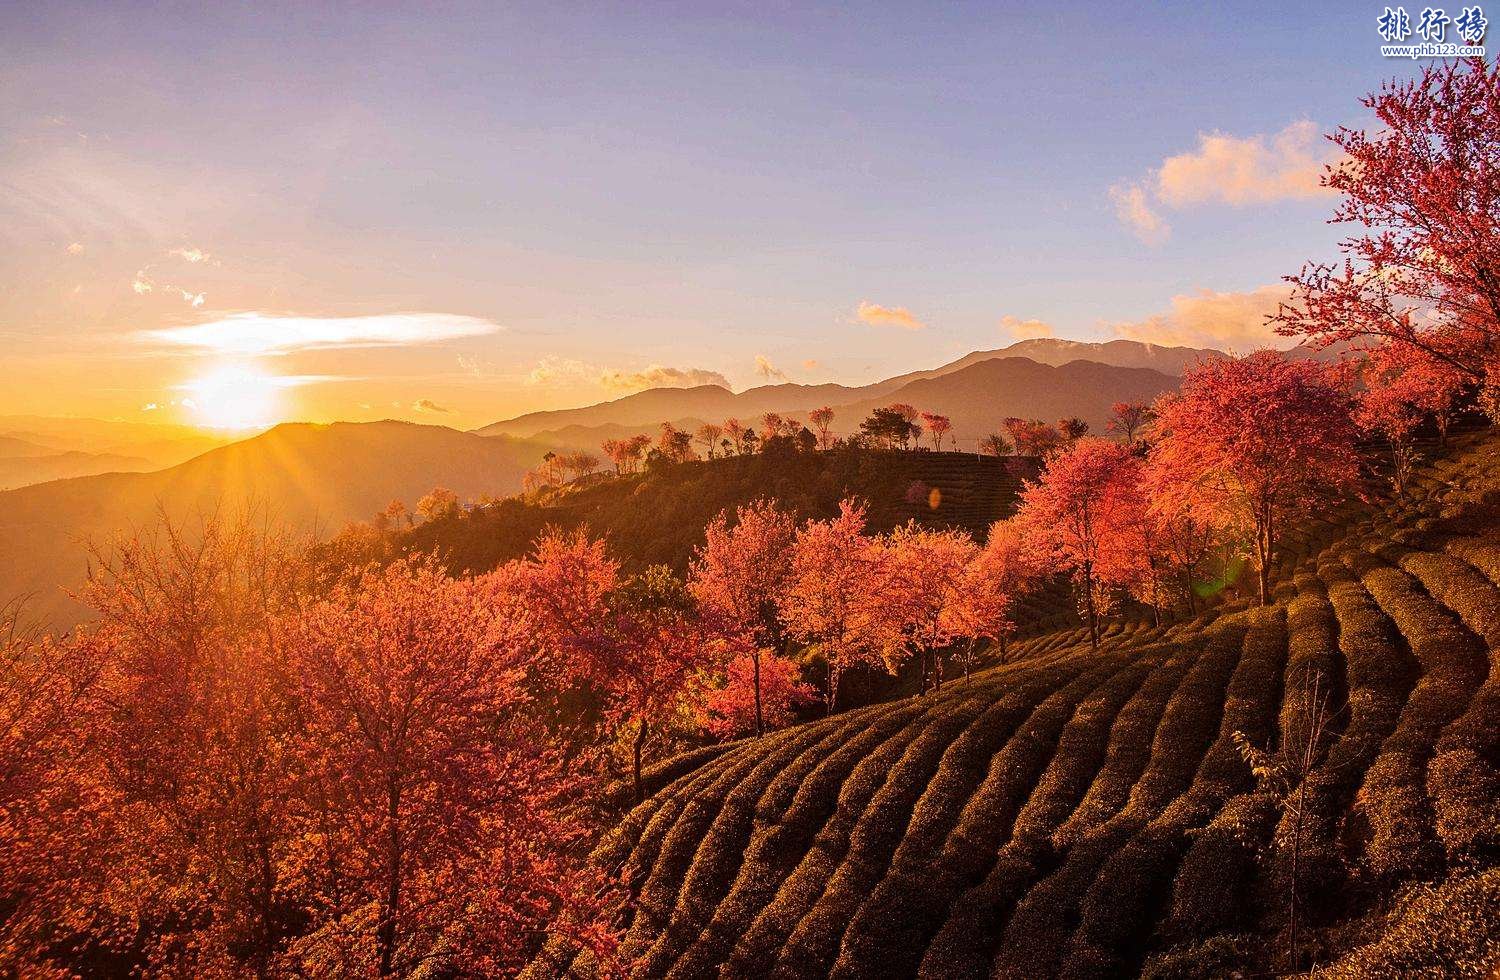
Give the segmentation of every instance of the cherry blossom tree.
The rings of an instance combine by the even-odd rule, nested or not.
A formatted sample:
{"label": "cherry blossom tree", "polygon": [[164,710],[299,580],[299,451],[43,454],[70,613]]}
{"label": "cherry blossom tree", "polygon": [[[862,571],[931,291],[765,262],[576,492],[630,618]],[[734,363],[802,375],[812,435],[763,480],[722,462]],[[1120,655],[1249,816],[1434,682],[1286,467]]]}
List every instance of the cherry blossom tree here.
{"label": "cherry blossom tree", "polygon": [[1195,505],[1222,531],[1247,540],[1256,566],[1261,603],[1269,602],[1271,577],[1282,529],[1328,498],[1358,491],[1359,467],[1348,388],[1336,370],[1310,360],[1294,361],[1274,351],[1261,351],[1239,360],[1209,361],[1186,373],[1180,393],[1159,399],[1152,429],[1152,463],[1160,475],[1158,492]]}
{"label": "cherry blossom tree", "polygon": [[1142,402],[1122,402],[1114,403],[1111,409],[1111,417],[1108,427],[1110,431],[1119,435],[1127,445],[1132,446],[1136,444],[1139,435],[1152,418],[1152,412],[1149,404]]}
{"label": "cherry blossom tree", "polygon": [[1465,382],[1494,393],[1500,377],[1500,177],[1500,68],[1478,58],[1429,65],[1418,80],[1392,81],[1361,101],[1380,123],[1372,130],[1341,128],[1328,138],[1342,151],[1342,160],[1326,170],[1322,183],[1342,196],[1331,220],[1356,227],[1340,244],[1343,263],[1310,263],[1289,279],[1293,293],[1272,319],[1282,334],[1308,337],[1319,343],[1389,344],[1408,357],[1444,366]]}
{"label": "cherry blossom tree", "polygon": [[959,603],[965,570],[979,549],[967,532],[955,530],[943,531],[924,529],[912,521],[885,536],[880,542],[886,554],[882,563],[885,581],[882,585],[883,600],[875,609],[884,622],[884,629],[897,643],[886,652],[888,669],[893,670],[911,656],[917,659],[920,691],[926,693],[930,677],[935,688],[941,688],[943,674],[939,650],[953,640],[951,609]]}
{"label": "cherry blossom tree", "polygon": [[753,728],[758,736],[765,728],[761,706],[760,662],[762,647],[781,653],[785,629],[777,598],[784,590],[792,570],[790,556],[795,534],[795,520],[770,501],[760,500],[738,508],[732,527],[726,512],[720,512],[705,530],[705,544],[696,550],[690,569],[690,590],[705,609],[723,618],[739,636],[738,648],[751,659],[752,671],[752,695],[755,707]]}
{"label": "cherry blossom tree", "polygon": [[818,448],[825,451],[831,448],[833,440],[832,433],[832,425],[835,415],[834,410],[830,407],[825,406],[811,410],[809,418],[816,436]]}
{"label": "cherry blossom tree", "polygon": [[941,451],[943,440],[952,427],[952,421],[946,416],[928,412],[922,412],[921,417],[927,432],[932,436],[934,451]]}
{"label": "cherry blossom tree", "polygon": [[794,661],[767,650],[758,659],[742,654],[728,663],[723,686],[712,689],[705,695],[700,712],[701,724],[717,738],[728,739],[749,733],[782,727],[792,721],[798,708],[819,701],[815,688],[802,681],[800,669]]}
{"label": "cherry blossom tree", "polygon": [[841,502],[839,516],[825,521],[809,521],[796,531],[791,556],[793,570],[779,598],[780,612],[790,635],[804,643],[816,644],[829,664],[825,698],[828,712],[836,710],[840,674],[856,664],[885,668],[881,653],[889,647],[890,638],[879,610],[883,598],[878,590],[885,577],[882,548],[866,534],[866,507],[849,498]]}
{"label": "cherry blossom tree", "polygon": [[1100,567],[1110,562],[1113,551],[1126,546],[1125,534],[1137,503],[1140,461],[1125,446],[1099,438],[1083,438],[1051,455],[1039,481],[1024,486],[1017,518],[1049,554],[1058,569],[1071,573],[1093,645],[1097,647],[1104,595]]}

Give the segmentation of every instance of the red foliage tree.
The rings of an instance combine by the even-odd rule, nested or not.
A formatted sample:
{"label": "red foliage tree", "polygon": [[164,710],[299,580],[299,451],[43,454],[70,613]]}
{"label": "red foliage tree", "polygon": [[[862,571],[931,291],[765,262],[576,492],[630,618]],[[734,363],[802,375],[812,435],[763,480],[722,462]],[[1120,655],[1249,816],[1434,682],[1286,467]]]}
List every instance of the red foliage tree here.
{"label": "red foliage tree", "polygon": [[1052,426],[1039,420],[1015,418],[1005,419],[1004,425],[1008,433],[1018,455],[1043,457],[1059,447],[1064,441],[1062,435]]}
{"label": "red foliage tree", "polygon": [[619,732],[632,731],[632,766],[635,801],[643,800],[642,767],[644,748],[652,728],[683,706],[701,672],[711,666],[720,646],[719,637],[695,616],[690,596],[665,566],[653,566],[642,574],[628,579],[610,596],[602,646],[590,648],[580,667],[607,695],[605,714]]}
{"label": "red foliage tree", "polygon": [[879,589],[883,600],[874,608],[882,631],[894,641],[886,652],[888,669],[894,669],[911,656],[917,657],[920,690],[925,693],[930,677],[935,687],[942,687],[942,666],[938,651],[953,639],[951,610],[959,603],[965,570],[979,549],[966,532],[954,530],[942,531],[924,529],[912,522],[893,531],[881,541],[885,556],[881,564],[884,580]]}
{"label": "red foliage tree", "polygon": [[827,406],[813,409],[809,414],[809,420],[813,426],[817,441],[818,448],[825,451],[831,448],[833,440],[832,433],[832,425],[835,415],[833,409]]}
{"label": "red foliage tree", "polygon": [[1273,318],[1282,334],[1311,337],[1320,343],[1372,340],[1398,348],[1404,354],[1446,366],[1467,382],[1495,391],[1500,363],[1500,145],[1500,67],[1471,59],[1429,66],[1418,80],[1391,82],[1361,101],[1380,121],[1374,132],[1342,128],[1329,137],[1346,158],[1327,170],[1322,183],[1342,195],[1332,220],[1356,225],[1358,230],[1340,243],[1342,265],[1311,263],[1289,279],[1294,293]]}
{"label": "red foliage tree", "polygon": [[784,623],[776,599],[782,592],[791,573],[790,553],[796,532],[794,518],[769,501],[761,500],[738,508],[732,527],[725,512],[720,512],[705,530],[705,544],[697,550],[690,567],[690,589],[704,609],[721,618],[738,637],[737,648],[749,657],[752,662],[755,733],[763,735],[764,725],[760,703],[759,665],[763,646],[778,654],[783,646]]}
{"label": "red foliage tree", "polygon": [[556,817],[560,804],[579,789],[525,712],[528,697],[521,685],[526,624],[490,615],[474,581],[448,579],[433,563],[408,560],[364,576],[283,623],[276,647],[297,672],[303,729],[298,753],[305,772],[309,828],[306,884],[326,925],[296,940],[290,954],[311,974],[353,973],[406,974],[453,936],[445,954],[469,972],[506,972],[521,968],[537,934],[564,903],[583,897],[591,885],[562,859],[583,838],[579,825]]}
{"label": "red foliage tree", "polygon": [[1152,464],[1159,474],[1159,492],[1195,506],[1222,531],[1248,539],[1258,573],[1260,601],[1266,604],[1281,529],[1330,495],[1357,490],[1359,474],[1350,398],[1337,372],[1313,361],[1293,361],[1273,351],[1261,351],[1242,359],[1205,362],[1187,372],[1179,393],[1158,400],[1153,432]]}
{"label": "red foliage tree", "polygon": [[791,555],[792,573],[779,599],[781,615],[791,635],[805,643],[816,644],[828,662],[828,680],[825,697],[829,712],[836,708],[840,674],[855,664],[882,666],[881,654],[890,638],[882,632],[879,586],[883,579],[881,550],[873,539],[865,535],[865,508],[851,499],[841,502],[839,516],[828,521],[810,521],[797,531]]}
{"label": "red foliage tree", "polygon": [[728,662],[724,685],[706,693],[700,712],[701,723],[713,736],[727,740],[751,732],[759,733],[784,726],[794,718],[796,709],[819,699],[812,686],[802,682],[800,669],[794,661],[765,650],[759,659],[744,654]]}
{"label": "red foliage tree", "polygon": [[1025,485],[1016,517],[1041,550],[1050,553],[1054,566],[1072,574],[1093,645],[1097,647],[1103,592],[1099,570],[1115,560],[1115,552],[1126,546],[1125,534],[1139,507],[1140,460],[1124,446],[1098,438],[1083,438],[1052,455],[1038,482]]}
{"label": "red foliage tree", "polygon": [[1152,415],[1150,406],[1143,402],[1117,402],[1112,406],[1109,430],[1120,435],[1127,445],[1134,446],[1138,436],[1151,419]]}
{"label": "red foliage tree", "polygon": [[946,416],[928,412],[922,412],[921,417],[928,433],[932,436],[934,450],[941,451],[944,438],[952,427],[952,421]]}
{"label": "red foliage tree", "polygon": [[1414,358],[1397,346],[1386,344],[1371,352],[1360,366],[1364,386],[1359,396],[1355,419],[1362,429],[1385,438],[1389,446],[1393,470],[1392,480],[1398,494],[1405,494],[1407,479],[1415,462],[1413,439],[1420,425],[1430,417],[1444,440],[1456,406],[1463,379],[1451,366],[1424,356]]}

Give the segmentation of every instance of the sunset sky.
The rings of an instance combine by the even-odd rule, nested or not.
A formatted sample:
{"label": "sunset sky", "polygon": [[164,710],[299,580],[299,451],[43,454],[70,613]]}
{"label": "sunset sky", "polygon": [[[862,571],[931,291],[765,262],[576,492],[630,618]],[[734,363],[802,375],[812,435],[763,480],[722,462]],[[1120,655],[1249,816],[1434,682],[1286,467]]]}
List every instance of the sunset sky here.
{"label": "sunset sky", "polygon": [[582,405],[659,384],[869,381],[1029,336],[1122,337],[1248,350],[1265,340],[1260,318],[1278,297],[1277,279],[1311,257],[1331,258],[1337,230],[1322,224],[1332,205],[1315,184],[1333,126],[1364,123],[1357,96],[1414,67],[1380,59],[1376,5],[1180,4],[1137,13],[1112,4],[978,5],[804,9],[798,5],[435,5],[407,14],[361,5],[51,5],[0,8],[0,411],[244,426],[283,420],[405,418],[469,427],[534,409]]}

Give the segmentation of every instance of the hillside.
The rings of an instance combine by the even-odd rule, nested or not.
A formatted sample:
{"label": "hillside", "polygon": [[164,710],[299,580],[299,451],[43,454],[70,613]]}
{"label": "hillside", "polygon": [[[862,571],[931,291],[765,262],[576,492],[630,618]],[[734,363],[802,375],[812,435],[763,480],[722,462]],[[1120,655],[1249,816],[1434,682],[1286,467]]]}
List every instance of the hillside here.
{"label": "hillside", "polygon": [[[454,517],[420,524],[385,545],[393,549],[443,553],[454,572],[487,569],[527,553],[537,534],[548,525],[569,528],[584,526],[608,539],[612,550],[634,571],[657,562],[683,571],[694,548],[702,543],[704,526],[722,510],[771,497],[802,518],[832,516],[843,498],[853,495],[868,502],[870,526],[883,531],[912,519],[936,527],[961,527],[981,537],[991,523],[1012,512],[1020,478],[1034,474],[1035,463],[1029,459],[984,457],[960,453],[859,451],[838,450],[818,453],[763,454],[681,464],[657,473],[614,478],[600,476],[583,486],[574,485],[477,507]],[[379,555],[358,553],[337,559],[357,564]]]}
{"label": "hillside", "polygon": [[[716,386],[681,389],[655,389],[584,409],[536,413],[475,430],[482,435],[507,435],[536,438],[557,445],[595,449],[606,439],[656,431],[664,420],[691,431],[703,422],[736,417],[752,425],[768,410],[801,418],[812,408],[827,405],[835,408],[835,432],[851,434],[871,409],[898,401],[950,416],[960,447],[971,448],[974,440],[997,430],[1006,416],[1056,418],[1075,415],[1102,429],[1114,401],[1148,400],[1178,385],[1175,372],[1074,358],[1056,366],[1007,353],[1008,349],[973,354],[938,369],[905,375],[865,387],[780,385],[763,387],[736,394]],[[1173,371],[1204,353],[1184,348],[1150,348],[1159,353],[1154,359]],[[1152,359],[1145,354],[1125,358],[1110,345],[1091,345],[1111,350],[1086,352],[1123,360]]]}
{"label": "hillside", "polygon": [[53,480],[115,472],[141,472],[155,468],[149,460],[141,457],[104,453],[91,453],[72,451],[61,453],[45,453],[34,455],[0,456],[0,491]]}
{"label": "hillside", "polygon": [[208,452],[179,465],[151,473],[114,473],[48,482],[0,493],[0,598],[30,594],[34,613],[59,624],[75,621],[81,610],[62,593],[82,584],[88,542],[155,522],[160,512],[189,522],[218,508],[266,507],[273,518],[299,529],[327,531],[378,509],[396,498],[411,504],[436,485],[446,486],[465,497],[514,492],[522,475],[549,447],[519,440],[489,439],[439,426],[380,421],[376,423],[284,424],[253,438]]}
{"label": "hillside", "polygon": [[[619,913],[636,976],[1067,977],[1260,975],[1287,969],[1285,928],[1292,820],[1241,759],[1237,735],[1260,747],[1300,744],[1313,691],[1328,695],[1331,717],[1307,781],[1297,850],[1305,921],[1299,949],[1340,976],[1487,976],[1497,963],[1497,762],[1500,758],[1500,535],[1500,439],[1486,432],[1457,440],[1455,453],[1423,468],[1410,501],[1351,502],[1300,533],[1297,560],[1282,572],[1272,607],[1219,611],[1161,628],[1116,621],[1098,652],[1075,630],[1046,633],[1013,648],[1010,661],[933,695],[853,711],[662,766],[655,793],[624,817],[597,855],[624,875],[636,900]],[[527,976],[591,976],[591,964],[555,939]]]}
{"label": "hillside", "polygon": [[142,469],[158,469],[176,465],[202,453],[227,444],[232,440],[225,436],[182,425],[68,417],[13,415],[0,417],[0,457],[52,455],[73,452],[142,458],[149,464]]}

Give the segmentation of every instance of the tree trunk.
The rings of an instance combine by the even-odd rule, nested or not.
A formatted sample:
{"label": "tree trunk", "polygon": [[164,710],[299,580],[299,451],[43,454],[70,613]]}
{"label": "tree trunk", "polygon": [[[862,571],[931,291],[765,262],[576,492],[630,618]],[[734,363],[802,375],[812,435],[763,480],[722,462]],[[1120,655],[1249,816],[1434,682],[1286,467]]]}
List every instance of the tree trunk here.
{"label": "tree trunk", "polygon": [[633,746],[633,765],[634,797],[637,804],[643,802],[642,771],[642,761],[643,747],[647,737],[648,727],[646,719],[642,718],[639,722]]}
{"label": "tree trunk", "polygon": [[394,971],[394,957],[397,941],[397,917],[399,912],[402,858],[399,813],[400,789],[393,786],[388,793],[388,848],[387,888],[377,938],[379,957],[379,975],[390,976]]}
{"label": "tree trunk", "polygon": [[1099,644],[1098,620],[1093,589],[1092,563],[1086,560],[1083,565],[1086,615],[1090,638],[1091,648],[1097,649]]}
{"label": "tree trunk", "polygon": [[761,652],[758,646],[753,655],[754,697],[756,734],[759,739],[764,733],[764,728],[761,683]]}

